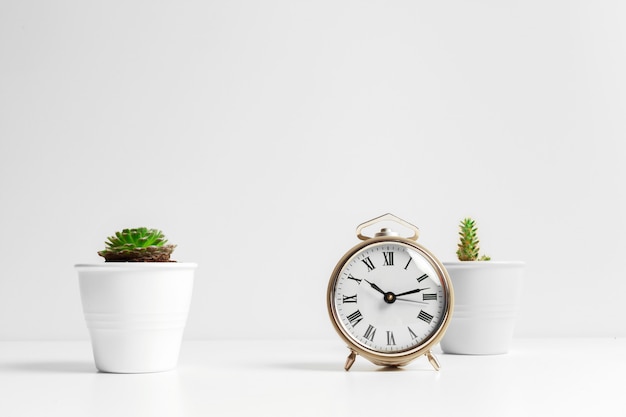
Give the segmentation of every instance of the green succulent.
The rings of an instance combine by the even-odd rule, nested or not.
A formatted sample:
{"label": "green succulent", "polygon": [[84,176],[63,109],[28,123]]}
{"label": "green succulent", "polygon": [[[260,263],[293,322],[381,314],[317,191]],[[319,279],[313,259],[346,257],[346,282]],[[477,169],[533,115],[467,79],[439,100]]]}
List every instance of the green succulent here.
{"label": "green succulent", "polygon": [[460,224],[460,240],[456,254],[460,261],[487,261],[491,259],[489,256],[484,255],[479,258],[479,241],[477,237],[477,229],[475,221],[470,218],[464,218]]}
{"label": "green succulent", "polygon": [[107,249],[97,252],[100,256],[104,257],[106,262],[170,262],[170,256],[177,245],[167,244],[167,240],[160,230],[150,229],[143,227],[139,228],[124,229],[120,232],[116,232],[114,236],[108,237],[105,243]]}

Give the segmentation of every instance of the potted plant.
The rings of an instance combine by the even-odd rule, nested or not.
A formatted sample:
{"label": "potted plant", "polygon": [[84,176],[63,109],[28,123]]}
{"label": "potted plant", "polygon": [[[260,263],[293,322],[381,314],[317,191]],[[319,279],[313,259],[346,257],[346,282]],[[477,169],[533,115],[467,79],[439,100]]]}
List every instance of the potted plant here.
{"label": "potted plant", "polygon": [[460,222],[460,240],[457,251],[458,261],[443,263],[452,281],[455,297],[455,308],[450,324],[441,342],[441,348],[445,353],[460,354],[501,354],[509,351],[521,295],[524,266],[523,262],[492,261],[487,255],[480,256],[476,222],[469,217]]}
{"label": "potted plant", "polygon": [[97,253],[106,259],[102,264],[76,264],[84,314],[91,338],[96,367],[102,372],[127,373],[138,373],[166,371],[176,367],[183,333],[187,318],[192,294],[194,272],[197,266],[193,263],[183,263],[170,260],[170,255],[176,246],[168,243],[162,231],[143,227],[132,229],[125,229],[108,238],[105,249]]}

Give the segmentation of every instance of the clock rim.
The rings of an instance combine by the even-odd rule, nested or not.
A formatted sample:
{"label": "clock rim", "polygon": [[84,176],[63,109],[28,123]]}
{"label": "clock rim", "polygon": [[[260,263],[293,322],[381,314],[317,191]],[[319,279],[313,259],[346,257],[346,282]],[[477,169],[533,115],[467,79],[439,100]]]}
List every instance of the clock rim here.
{"label": "clock rim", "polygon": [[[383,366],[404,366],[416,358],[428,353],[441,339],[450,323],[454,305],[454,293],[451,280],[445,266],[426,248],[413,240],[396,236],[382,236],[369,239],[356,245],[343,255],[335,267],[329,281],[327,289],[327,308],[332,324],[339,335],[352,351],[366,358],[375,364]],[[361,344],[349,333],[343,327],[336,310],[334,301],[335,287],[341,270],[354,255],[368,247],[380,243],[397,243],[406,245],[418,251],[434,268],[444,287],[444,292],[446,299],[443,316],[438,327],[421,343],[413,348],[396,352],[384,352],[366,347]]]}

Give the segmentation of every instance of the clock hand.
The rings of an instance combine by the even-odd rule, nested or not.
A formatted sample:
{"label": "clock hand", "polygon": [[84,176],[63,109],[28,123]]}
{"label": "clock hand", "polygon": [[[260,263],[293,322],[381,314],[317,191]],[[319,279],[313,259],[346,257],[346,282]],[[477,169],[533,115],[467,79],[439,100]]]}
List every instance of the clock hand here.
{"label": "clock hand", "polygon": [[413,303],[424,304],[428,305],[429,303],[422,301],[415,300],[404,298],[395,298],[395,300],[400,301],[412,302]]}
{"label": "clock hand", "polygon": [[384,294],[386,293],[375,284],[370,282],[369,281],[364,279],[371,287],[382,294]]}
{"label": "clock hand", "polygon": [[422,288],[409,291],[398,294],[396,294],[396,298],[397,297],[401,296],[415,293],[419,293],[419,292],[430,288],[428,287],[424,288]]}
{"label": "clock hand", "polygon": [[375,284],[365,280],[371,287],[382,294],[383,294],[383,299],[386,303],[390,304],[394,303],[396,299],[396,295],[391,292],[385,292],[379,287]]}

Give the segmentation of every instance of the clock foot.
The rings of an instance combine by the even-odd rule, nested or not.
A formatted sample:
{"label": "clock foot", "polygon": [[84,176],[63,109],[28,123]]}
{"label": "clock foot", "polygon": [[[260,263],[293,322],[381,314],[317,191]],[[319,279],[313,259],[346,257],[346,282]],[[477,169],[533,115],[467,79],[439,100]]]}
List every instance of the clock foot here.
{"label": "clock foot", "polygon": [[351,351],[346,361],[344,369],[347,371],[351,368],[354,363],[356,359],[356,352],[352,351]]}
{"label": "clock foot", "polygon": [[433,367],[436,371],[439,371],[440,367],[440,365],[437,359],[432,353],[431,351],[428,351],[426,354],[429,361]]}

